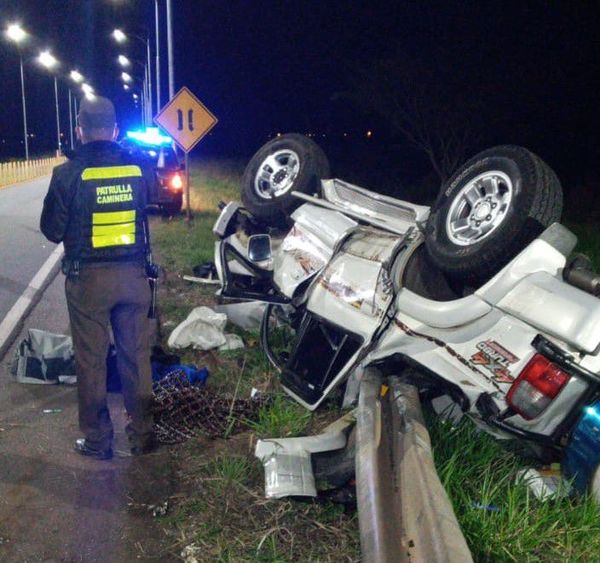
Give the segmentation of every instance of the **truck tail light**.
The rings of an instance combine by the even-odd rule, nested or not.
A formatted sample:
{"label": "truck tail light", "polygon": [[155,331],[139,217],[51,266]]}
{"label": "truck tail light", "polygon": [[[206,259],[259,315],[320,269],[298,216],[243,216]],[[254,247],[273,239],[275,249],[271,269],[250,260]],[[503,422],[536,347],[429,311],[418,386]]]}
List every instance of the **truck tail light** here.
{"label": "truck tail light", "polygon": [[182,189],[183,187],[183,181],[180,174],[179,173],[175,173],[172,177],[169,183],[169,185],[172,189],[177,190],[177,191]]}
{"label": "truck tail light", "polygon": [[567,373],[540,354],[535,354],[511,386],[507,396],[507,403],[525,419],[530,420],[538,416],[552,401],[558,395],[570,378]]}

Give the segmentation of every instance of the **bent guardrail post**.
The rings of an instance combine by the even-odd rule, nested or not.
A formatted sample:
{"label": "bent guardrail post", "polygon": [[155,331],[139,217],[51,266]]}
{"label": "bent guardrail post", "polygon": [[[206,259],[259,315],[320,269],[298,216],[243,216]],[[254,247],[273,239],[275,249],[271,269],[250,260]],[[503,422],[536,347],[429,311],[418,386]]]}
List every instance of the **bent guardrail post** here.
{"label": "bent guardrail post", "polygon": [[402,383],[395,377],[388,379],[389,391],[381,398],[382,375],[377,369],[367,368],[361,381],[357,419],[357,452],[356,459],[357,493],[362,556],[366,562],[424,562],[468,563],[473,560],[448,498],[435,469],[428,432],[424,423],[416,388]]}

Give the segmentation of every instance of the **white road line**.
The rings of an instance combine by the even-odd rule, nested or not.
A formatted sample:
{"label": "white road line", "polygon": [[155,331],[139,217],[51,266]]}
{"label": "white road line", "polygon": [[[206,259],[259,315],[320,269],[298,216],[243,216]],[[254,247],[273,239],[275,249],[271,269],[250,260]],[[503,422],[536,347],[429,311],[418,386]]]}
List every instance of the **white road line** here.
{"label": "white road line", "polygon": [[21,322],[37,302],[45,286],[51,277],[57,273],[57,266],[63,255],[63,246],[61,242],[55,249],[32,279],[28,286],[12,307],[0,324],[0,359],[1,359],[17,334],[20,327]]}

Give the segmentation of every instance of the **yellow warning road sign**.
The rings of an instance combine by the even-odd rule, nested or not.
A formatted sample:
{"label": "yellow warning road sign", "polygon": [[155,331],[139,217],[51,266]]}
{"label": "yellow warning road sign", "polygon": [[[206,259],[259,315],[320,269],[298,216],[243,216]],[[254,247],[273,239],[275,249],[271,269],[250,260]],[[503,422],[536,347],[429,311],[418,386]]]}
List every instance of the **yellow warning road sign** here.
{"label": "yellow warning road sign", "polygon": [[168,133],[177,143],[184,152],[188,153],[214,126],[218,120],[198,99],[187,87],[183,87],[163,108],[153,121]]}

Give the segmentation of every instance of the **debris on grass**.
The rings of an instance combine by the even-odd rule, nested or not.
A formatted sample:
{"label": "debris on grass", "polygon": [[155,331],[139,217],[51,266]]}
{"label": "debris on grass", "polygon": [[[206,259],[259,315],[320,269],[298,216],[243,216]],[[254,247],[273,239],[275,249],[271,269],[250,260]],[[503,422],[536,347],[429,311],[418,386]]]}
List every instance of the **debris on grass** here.
{"label": "debris on grass", "polygon": [[180,555],[184,562],[185,563],[199,563],[200,559],[198,559],[201,555],[203,549],[195,544],[192,544],[185,546]]}
{"label": "debris on grass", "polygon": [[543,501],[554,498],[563,498],[568,496],[571,488],[569,482],[562,478],[560,467],[557,469],[538,470],[534,468],[522,469],[517,472],[516,477],[516,482],[524,482],[537,499]]}
{"label": "debris on grass", "polygon": [[184,372],[174,371],[170,376],[154,384],[155,405],[154,409],[155,429],[158,439],[163,443],[169,444],[180,443],[194,436],[206,436],[212,438],[223,437],[239,431],[258,419],[259,412],[268,400],[264,397],[243,399],[215,393],[211,390],[190,383]]}

